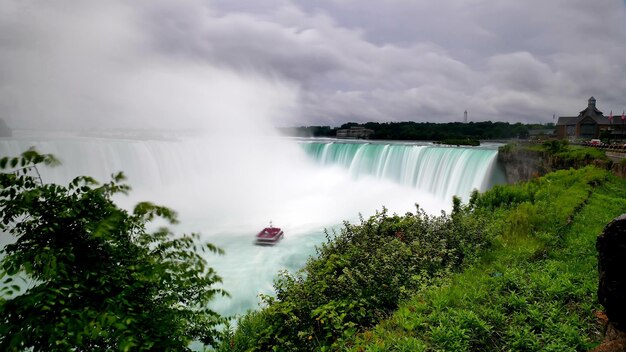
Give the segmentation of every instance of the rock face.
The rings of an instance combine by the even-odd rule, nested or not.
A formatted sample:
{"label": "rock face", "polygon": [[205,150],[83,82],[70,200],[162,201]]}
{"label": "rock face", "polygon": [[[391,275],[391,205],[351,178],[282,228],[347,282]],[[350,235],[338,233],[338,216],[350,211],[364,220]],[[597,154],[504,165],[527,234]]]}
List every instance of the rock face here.
{"label": "rock face", "polygon": [[[599,259],[598,269],[599,271],[599,280],[598,295],[599,301],[604,307],[608,322],[604,342],[596,351],[623,351],[626,340],[626,214],[624,214],[614,220],[606,226],[602,234],[597,238],[596,247],[598,251]],[[622,346],[617,349],[606,349],[610,345],[615,346]]]}
{"label": "rock face", "polygon": [[626,164],[617,162],[619,163],[613,163],[612,168],[612,172],[619,177],[624,178],[626,178]]}
{"label": "rock face", "polygon": [[498,156],[498,162],[504,169],[508,183],[516,183],[522,181],[527,181],[557,170],[575,168],[581,168],[591,164],[602,169],[612,170],[617,176],[626,175],[626,166],[621,166],[610,168],[615,165],[610,161],[606,160],[592,159],[568,160],[557,154],[554,154],[547,151],[534,150],[516,145],[508,145],[499,149]]}
{"label": "rock face", "polygon": [[8,126],[3,119],[0,118],[0,137],[10,137],[12,136],[12,132],[10,128]]}
{"label": "rock face", "polygon": [[531,179],[545,174],[550,171],[549,166],[547,165],[541,152],[532,151],[519,148],[511,149],[509,150],[500,148],[498,155],[498,162],[502,165],[506,175],[507,181],[510,184],[516,183],[522,181],[527,181]]}

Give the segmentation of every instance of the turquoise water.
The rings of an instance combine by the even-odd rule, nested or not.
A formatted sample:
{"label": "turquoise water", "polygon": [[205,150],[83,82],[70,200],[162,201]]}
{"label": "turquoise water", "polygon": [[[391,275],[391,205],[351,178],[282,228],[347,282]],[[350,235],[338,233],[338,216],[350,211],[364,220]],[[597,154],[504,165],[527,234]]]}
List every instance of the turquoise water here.
{"label": "turquoise water", "polygon": [[305,142],[301,144],[306,153],[318,163],[325,166],[340,166],[346,169],[355,180],[365,176],[373,176],[379,179],[387,179],[431,194],[439,198],[448,199],[453,195],[460,196],[466,198],[473,189],[483,191],[489,187],[492,180],[492,174],[495,168],[497,149],[491,148],[451,147],[427,145],[409,144],[374,143],[350,143],[333,141],[335,142]]}
{"label": "turquoise water", "polygon": [[[0,154],[14,156],[34,145],[40,152],[54,154],[63,162],[61,167],[40,169],[44,181],[65,184],[78,175],[90,175],[101,181],[107,181],[112,173],[124,171],[133,190],[130,195],[115,199],[120,205],[129,209],[139,201],[147,200],[170,207],[178,212],[180,223],[173,229],[177,233],[199,232],[204,240],[214,243],[227,251],[224,256],[210,256],[206,259],[224,279],[223,286],[233,297],[216,300],[212,306],[222,314],[233,315],[258,307],[258,293],[271,294],[273,281],[280,270],[297,271],[324,239],[324,231],[337,229],[343,220],[358,221],[359,214],[368,217],[384,206],[392,212],[403,213],[414,210],[415,202],[432,214],[450,208],[452,194],[467,196],[473,188],[485,190],[492,181],[497,148],[458,148],[406,143],[351,143],[340,141],[269,138],[241,139],[232,138],[221,140],[185,137],[158,140],[134,138],[96,138],[71,135],[19,134],[12,138],[0,138]],[[253,246],[253,236],[271,220],[285,231],[286,238],[275,247]]]}

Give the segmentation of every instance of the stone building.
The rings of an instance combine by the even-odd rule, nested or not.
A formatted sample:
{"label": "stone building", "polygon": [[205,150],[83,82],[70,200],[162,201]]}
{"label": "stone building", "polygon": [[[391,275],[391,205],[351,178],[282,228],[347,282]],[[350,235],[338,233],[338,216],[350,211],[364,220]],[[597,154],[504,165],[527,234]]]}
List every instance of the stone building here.
{"label": "stone building", "polygon": [[563,139],[568,138],[573,138],[588,139],[599,138],[601,131],[610,131],[612,126],[611,121],[606,117],[603,114],[596,106],[596,100],[594,97],[590,97],[588,101],[588,106],[584,110],[580,111],[579,115],[574,117],[559,117],[556,127],[556,132],[557,138]]}

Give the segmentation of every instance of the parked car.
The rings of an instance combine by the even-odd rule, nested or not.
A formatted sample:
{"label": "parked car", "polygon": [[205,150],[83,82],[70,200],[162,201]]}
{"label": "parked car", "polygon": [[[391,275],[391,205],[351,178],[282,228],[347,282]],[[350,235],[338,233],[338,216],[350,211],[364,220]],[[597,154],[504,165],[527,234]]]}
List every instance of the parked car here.
{"label": "parked car", "polygon": [[600,139],[592,139],[589,141],[589,145],[594,146],[598,146],[602,145],[602,143]]}

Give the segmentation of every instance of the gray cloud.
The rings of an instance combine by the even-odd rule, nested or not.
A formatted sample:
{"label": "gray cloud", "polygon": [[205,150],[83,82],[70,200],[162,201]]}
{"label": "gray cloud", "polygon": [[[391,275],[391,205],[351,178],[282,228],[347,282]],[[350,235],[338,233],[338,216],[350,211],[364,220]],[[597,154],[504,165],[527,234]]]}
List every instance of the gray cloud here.
{"label": "gray cloud", "polygon": [[[237,129],[239,133],[264,128],[272,123],[267,117],[293,116],[299,88],[279,78],[270,78],[254,73],[241,74],[232,70],[226,70],[185,54],[181,55],[155,46],[155,34],[150,29],[151,14],[159,8],[158,1],[137,1],[131,5],[121,1],[102,2],[86,0],[77,5],[68,0],[53,0],[34,7],[32,2],[15,1],[3,2],[0,12],[3,19],[2,27],[12,35],[0,38],[0,112],[10,124],[19,128],[67,129],[116,128],[189,129],[224,133]],[[178,3],[188,6],[176,16],[204,9],[201,2],[190,0]],[[176,23],[164,23],[171,26]]]}
{"label": "gray cloud", "polygon": [[[552,114],[571,115],[581,109],[590,95],[596,96],[600,109],[617,111],[625,107],[626,83],[619,79],[625,74],[626,50],[622,45],[626,40],[626,5],[610,0],[587,1],[583,0],[525,1],[452,0],[443,2],[395,0],[365,3],[354,0],[275,0],[254,3],[238,0],[137,1],[130,5],[119,2],[86,2],[77,9],[68,1],[49,1],[48,10],[36,11],[39,20],[53,27],[24,25],[32,18],[6,15],[19,2],[9,1],[0,13],[0,42],[3,67],[18,66],[0,72],[1,109],[15,111],[15,90],[6,82],[18,82],[36,92],[39,74],[19,69],[37,67],[33,53],[49,50],[55,55],[45,56],[43,64],[47,66],[63,62],[58,70],[44,70],[56,87],[66,85],[80,91],[86,77],[98,76],[97,82],[107,87],[132,84],[114,77],[133,77],[149,68],[151,77],[184,71],[187,78],[205,66],[216,72],[237,76],[243,86],[246,80],[282,92],[292,89],[294,96],[279,99],[279,104],[290,105],[299,93],[300,110],[290,116],[283,114],[271,121],[278,125],[327,124],[337,125],[348,121],[459,121],[467,108],[472,120],[495,120],[533,122],[550,122]],[[44,89],[50,99],[59,111],[99,100],[98,106],[123,109],[129,105],[120,98],[111,99],[104,89],[87,89],[81,99],[66,101]],[[87,24],[78,41],[63,28],[65,21],[80,27],[81,22],[63,15],[62,8],[72,6],[72,13],[96,21],[96,25]],[[157,95],[175,96],[177,92],[156,89],[149,99],[157,99]],[[180,106],[175,104],[163,110],[162,114],[172,114]],[[147,113],[138,102],[131,111],[138,114]],[[94,43],[75,48],[72,43]],[[103,71],[111,73],[104,76],[96,74]]]}

